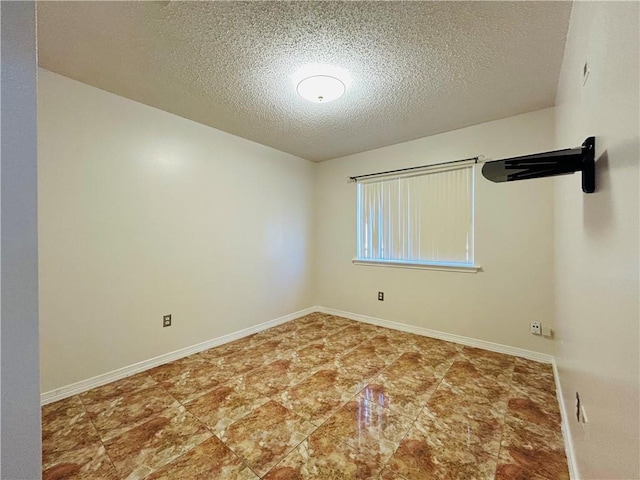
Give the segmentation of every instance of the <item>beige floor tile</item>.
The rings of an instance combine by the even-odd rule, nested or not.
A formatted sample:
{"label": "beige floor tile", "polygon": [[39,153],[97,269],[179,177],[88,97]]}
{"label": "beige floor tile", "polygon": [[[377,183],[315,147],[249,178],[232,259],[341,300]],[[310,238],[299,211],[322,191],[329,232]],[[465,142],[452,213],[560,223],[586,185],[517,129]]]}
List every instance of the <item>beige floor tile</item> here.
{"label": "beige floor tile", "polygon": [[377,479],[382,466],[381,460],[378,454],[373,451],[369,452],[353,450],[334,438],[320,434],[314,433],[300,444],[279,463],[262,478],[266,480],[288,480],[292,479],[317,480],[354,480]]}
{"label": "beige floor tile", "polygon": [[327,315],[324,321],[333,326],[337,329],[346,327],[359,324],[356,321],[332,315]]}
{"label": "beige floor tile", "polygon": [[[383,351],[379,351],[376,345],[370,341],[367,341],[345,354],[338,358],[338,362],[345,367],[357,367],[361,368],[363,372],[371,372],[376,373],[397,359],[402,354],[398,352],[386,353]],[[371,370],[364,370],[365,366]]]}
{"label": "beige floor tile", "polygon": [[513,371],[513,366],[497,365],[489,362],[483,363],[480,361],[472,361],[466,360],[463,356],[461,360],[455,362],[447,372],[451,380],[451,378],[455,369],[467,369],[465,383],[470,383],[469,380],[477,380],[471,384],[478,384],[484,382],[485,386],[493,384],[498,384],[502,386],[507,386],[512,383]]}
{"label": "beige floor tile", "polygon": [[548,379],[553,380],[553,368],[551,364],[547,363],[543,363],[518,357],[515,357],[514,368],[514,373],[524,374],[528,376],[544,376]]}
{"label": "beige floor tile", "polygon": [[346,377],[336,369],[327,369],[318,371],[298,384],[282,392],[273,398],[292,411],[317,425],[322,423],[357,393],[353,387],[353,381],[351,377]]}
{"label": "beige floor tile", "polygon": [[550,404],[549,405],[537,402],[534,399],[522,397],[513,397],[508,400],[507,419],[514,418],[521,420],[526,423],[529,428],[544,429],[551,431],[560,432],[561,418],[554,405]]}
{"label": "beige floor tile", "polygon": [[280,336],[283,337],[287,337],[293,334],[296,329],[299,328],[299,324],[300,320],[294,320],[263,331],[255,334],[256,339],[260,340],[269,339]]}
{"label": "beige floor tile", "polygon": [[92,389],[79,395],[84,404],[88,406],[98,403],[112,400],[133,392],[155,386],[157,383],[146,371],[108,384]]}
{"label": "beige floor tile", "polygon": [[504,420],[500,418],[494,418],[489,406],[484,404],[465,406],[463,411],[457,409],[443,413],[438,412],[430,406],[425,407],[416,420],[428,432],[435,445],[443,445],[450,449],[454,449],[462,451],[478,452],[482,451],[492,456],[497,456],[500,449],[500,444]]}
{"label": "beige floor tile", "polygon": [[316,428],[311,423],[296,415],[278,403],[270,401],[255,410],[219,433],[218,437],[228,446],[256,473],[260,476],[264,475],[307,437]]}
{"label": "beige floor tile", "polygon": [[215,479],[226,480],[259,480],[258,476],[254,473],[227,447],[220,440],[214,436],[199,445],[193,449],[152,473],[146,480],[211,480]]}
{"label": "beige floor tile", "polygon": [[304,345],[323,337],[337,332],[341,328],[330,326],[322,322],[314,322],[302,326],[295,331],[294,337],[299,345]]}
{"label": "beige floor tile", "polygon": [[466,415],[476,419],[485,421],[503,418],[507,409],[509,398],[509,391],[503,392],[502,388],[496,388],[496,395],[493,397],[481,389],[479,394],[475,387],[471,385],[452,385],[447,382],[446,376],[441,382],[429,401],[430,408],[442,415],[446,415],[454,411],[461,415]]}
{"label": "beige floor tile", "polygon": [[287,359],[280,359],[253,370],[243,376],[244,382],[262,394],[268,396],[276,394],[299,383],[311,374],[309,367],[293,356]]}
{"label": "beige floor tile", "polygon": [[200,368],[208,366],[208,362],[200,355],[191,355],[163,365],[153,368],[148,371],[149,375],[158,382],[166,381],[191,371],[196,371]]}
{"label": "beige floor tile", "polygon": [[401,378],[417,382],[421,382],[429,379],[435,376],[441,378],[445,375],[453,362],[453,358],[443,357],[438,354],[432,354],[428,352],[405,352],[382,370],[381,374],[390,379],[397,379]]}
{"label": "beige floor tile", "polygon": [[78,395],[75,395],[70,397],[42,406],[41,413],[43,422],[51,422],[56,421],[61,417],[72,417],[84,409],[84,407]]}
{"label": "beige floor tile", "polygon": [[150,474],[198,445],[211,437],[212,433],[182,406],[166,411],[150,420],[118,436],[104,442],[108,454],[123,479],[134,480],[145,478]]}
{"label": "beige floor tile", "polygon": [[461,357],[481,366],[488,366],[490,365],[496,369],[500,369],[512,372],[515,365],[515,357],[513,356],[473,347],[464,346],[460,352]]}
{"label": "beige floor tile", "polygon": [[271,400],[249,387],[245,382],[239,379],[220,386],[186,404],[187,409],[215,433],[221,431],[259,407]]}
{"label": "beige floor tile", "polygon": [[123,394],[117,397],[112,397],[107,400],[99,401],[90,404],[86,404],[86,408],[92,421],[103,440],[108,440],[144,423],[170,409],[180,406],[179,402],[168,393],[165,389],[158,385],[157,385]]}
{"label": "beige floor tile", "polygon": [[379,480],[406,480],[406,478],[400,475],[389,468],[385,467],[381,472],[379,476]]}
{"label": "beige floor tile", "polygon": [[224,373],[208,362],[207,362],[195,368],[190,368],[182,372],[179,376],[160,382],[160,385],[164,388],[175,398],[183,404],[195,398],[229,380],[231,376]]}
{"label": "beige floor tile", "polygon": [[263,365],[264,364],[261,359],[252,359],[248,361],[239,353],[218,357],[211,357],[210,361],[221,377],[229,380],[237,378]]}
{"label": "beige floor tile", "polygon": [[293,356],[297,360],[308,369],[312,369],[326,363],[334,361],[338,356],[338,354],[330,350],[323,341],[315,341],[304,346],[294,351]]}
{"label": "beige floor tile", "polygon": [[564,448],[554,449],[543,447],[532,449],[527,446],[515,443],[519,440],[518,436],[507,433],[508,438],[503,441],[503,445],[499,457],[499,461],[496,473],[496,480],[517,480],[521,479],[550,480],[570,480]]}
{"label": "beige floor tile", "polygon": [[[206,353],[217,356],[224,356],[234,354],[245,350],[254,348],[266,340],[265,335],[253,334],[225,344],[202,353]],[[270,339],[276,337],[271,335]]]}
{"label": "beige floor tile", "polygon": [[395,359],[397,358],[406,351],[406,347],[401,342],[397,341],[391,336],[389,336],[382,332],[378,332],[373,336],[362,343],[361,347],[367,348],[372,347],[378,355]]}
{"label": "beige floor tile", "polygon": [[343,354],[354,348],[355,348],[374,335],[374,333],[368,326],[361,324],[354,324],[343,328],[333,333],[328,336],[324,337],[325,344],[327,345],[327,349],[335,353]]}
{"label": "beige floor tile", "polygon": [[106,454],[104,446],[99,440],[96,440],[70,451],[54,453],[43,454],[43,480],[117,480],[120,478],[110,459]]}
{"label": "beige floor tile", "polygon": [[443,359],[449,359],[458,355],[464,348],[462,345],[428,337],[420,335],[411,335],[407,343],[407,348],[419,353],[429,353],[430,356],[435,357],[439,357]]}
{"label": "beige floor tile", "polygon": [[[510,383],[502,373],[496,372],[492,373],[487,371],[475,364],[467,361],[455,361],[447,371],[442,383],[448,385],[467,395],[489,402],[503,402],[508,399],[510,391]],[[511,377],[510,372],[507,376]]]}
{"label": "beige floor tile", "polygon": [[501,446],[503,450],[506,447],[519,447],[534,452],[540,450],[552,450],[564,453],[564,445],[562,433],[559,428],[550,429],[545,427],[531,424],[513,417],[507,416],[502,435]]}
{"label": "beige floor tile", "polygon": [[416,382],[401,378],[399,379],[389,379],[381,376],[375,379],[369,384],[359,393],[359,397],[373,402],[384,407],[386,407],[395,412],[414,418],[416,418],[425,406],[437,388],[440,380],[434,377],[430,379],[420,382]]}
{"label": "beige floor tile", "polygon": [[346,445],[357,451],[375,453],[383,465],[393,453],[413,423],[413,419],[396,413],[379,405],[362,398],[358,398],[349,402],[334,414],[316,431],[317,435],[334,437],[337,441],[344,441]]}
{"label": "beige floor tile", "polygon": [[402,441],[387,465],[390,470],[397,473],[408,480],[423,480],[427,479],[448,480],[452,479],[479,480],[493,480],[497,464],[497,457],[490,455],[480,448],[467,447],[457,439],[441,438],[427,428],[416,422]]}
{"label": "beige floor tile", "polygon": [[74,396],[45,406],[42,410],[42,448],[43,454],[61,452],[84,448],[99,441],[98,433],[91,422],[83,404],[78,396]]}
{"label": "beige floor tile", "polygon": [[254,353],[258,353],[262,364],[269,363],[279,359],[290,359],[294,350],[300,347],[300,343],[295,341],[290,337],[279,337],[267,340],[259,345],[254,349]]}

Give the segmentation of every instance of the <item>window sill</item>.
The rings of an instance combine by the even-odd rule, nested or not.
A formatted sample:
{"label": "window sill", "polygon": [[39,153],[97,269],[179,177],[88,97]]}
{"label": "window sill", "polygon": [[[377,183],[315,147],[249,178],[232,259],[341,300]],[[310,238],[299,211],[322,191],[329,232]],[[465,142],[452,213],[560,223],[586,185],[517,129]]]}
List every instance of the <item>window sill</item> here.
{"label": "window sill", "polygon": [[356,265],[390,267],[415,269],[434,270],[465,273],[477,273],[481,270],[481,266],[475,265],[458,265],[454,264],[432,263],[411,262],[399,261],[375,260],[367,260],[353,259],[352,263]]}

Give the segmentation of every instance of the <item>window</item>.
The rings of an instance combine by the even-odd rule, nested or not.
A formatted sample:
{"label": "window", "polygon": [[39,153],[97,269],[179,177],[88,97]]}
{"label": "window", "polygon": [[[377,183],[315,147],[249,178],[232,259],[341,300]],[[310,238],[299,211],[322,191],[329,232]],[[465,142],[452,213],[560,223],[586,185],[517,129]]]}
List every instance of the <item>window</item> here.
{"label": "window", "polygon": [[409,174],[381,177],[359,181],[357,187],[358,230],[356,263],[398,264],[403,265],[444,267],[477,270],[474,266],[474,169],[472,164],[432,168]]}

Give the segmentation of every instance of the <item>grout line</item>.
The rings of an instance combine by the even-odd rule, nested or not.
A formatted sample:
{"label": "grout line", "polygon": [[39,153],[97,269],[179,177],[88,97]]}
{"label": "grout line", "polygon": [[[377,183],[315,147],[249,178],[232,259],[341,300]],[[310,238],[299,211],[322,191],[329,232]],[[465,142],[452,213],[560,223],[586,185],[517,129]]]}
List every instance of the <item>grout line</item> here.
{"label": "grout line", "polygon": [[223,440],[210,428],[203,422],[202,422],[205,426],[211,432],[213,436],[221,442],[242,464],[259,478],[261,478],[250,465],[237,453]]}
{"label": "grout line", "polygon": [[509,401],[514,388],[513,385],[513,378],[515,371],[515,361],[512,369],[509,383],[509,391],[507,397],[507,403],[504,414],[502,418],[502,424],[500,440],[497,456],[497,460],[495,469],[494,474],[494,478],[497,474],[497,470],[500,465],[500,456],[502,449],[502,441],[504,437],[506,424],[506,420],[509,409]]}
{"label": "grout line", "polygon": [[[212,434],[212,436],[219,440],[233,455],[237,457],[242,464],[252,472],[259,478],[261,478],[242,457],[238,454],[223,440],[219,437],[217,433],[196,415],[189,410],[187,406],[183,404],[184,408],[199,422]],[[190,449],[186,452],[175,459],[168,463],[173,463],[177,459],[201,445],[212,438],[210,438]],[[201,397],[202,395],[198,396],[200,397],[195,397],[187,402],[188,403],[197,398]],[[263,404],[255,408],[260,408]],[[245,416],[240,418],[244,418]]]}
{"label": "grout line", "polygon": [[286,410],[299,417],[306,422],[307,422],[316,427],[308,434],[297,444],[290,450],[275,464],[261,477],[258,475],[261,479],[265,476],[272,470],[278,466],[281,463],[295,450],[320,428],[320,426],[318,426],[314,423],[306,419],[300,415],[283,405],[279,402],[272,400],[274,402],[286,409]]}
{"label": "grout line", "polygon": [[[309,433],[306,437],[291,450],[275,465],[268,471],[270,471],[285,460],[287,456],[291,453],[307,440],[325,424],[339,411],[348,403],[354,399],[365,387],[357,391],[354,395],[344,402],[331,413],[322,423],[318,425],[310,420],[305,419],[305,418],[289,409],[285,406],[280,404],[279,402],[276,402],[285,408],[293,413],[316,427],[313,431]],[[342,442],[342,439],[331,434],[327,434],[335,439],[339,441],[340,446],[345,447],[349,450],[356,451],[347,444]]]}
{"label": "grout line", "polygon": [[[428,403],[432,396],[436,393],[443,381],[446,375],[461,353],[461,350],[458,350],[449,366],[442,376],[436,387],[431,395],[425,404],[418,412],[414,420],[403,436],[398,443],[398,447],[394,451],[387,462],[383,467],[382,470],[388,466],[390,461],[396,453],[402,443],[407,437],[409,433],[412,429],[417,422],[418,424],[418,419],[422,413],[427,407]],[[390,466],[389,468],[390,470],[397,474]]]}
{"label": "grout line", "polygon": [[87,418],[93,427],[104,449],[106,455],[114,470],[120,479],[122,479],[121,473],[116,466],[107,449],[103,439],[102,435],[96,426],[87,408],[85,403],[80,394],[77,395],[77,396],[83,407],[87,416]]}
{"label": "grout line", "polygon": [[212,432],[215,438],[217,438],[240,462],[259,479],[261,478],[259,474],[237,453],[225,442],[216,434]]}

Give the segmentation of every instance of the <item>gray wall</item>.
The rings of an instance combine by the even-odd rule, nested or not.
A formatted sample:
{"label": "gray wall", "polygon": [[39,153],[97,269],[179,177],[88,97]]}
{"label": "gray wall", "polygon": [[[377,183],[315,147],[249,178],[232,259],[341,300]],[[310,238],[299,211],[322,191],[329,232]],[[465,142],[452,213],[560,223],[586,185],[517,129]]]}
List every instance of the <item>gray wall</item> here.
{"label": "gray wall", "polygon": [[0,221],[1,225],[0,299],[1,303],[0,346],[1,365],[0,370],[0,478],[37,480],[41,474],[41,442],[39,393],[37,227],[36,201],[37,197],[36,82],[35,4],[31,2],[2,2],[0,6],[1,34],[1,117]]}

